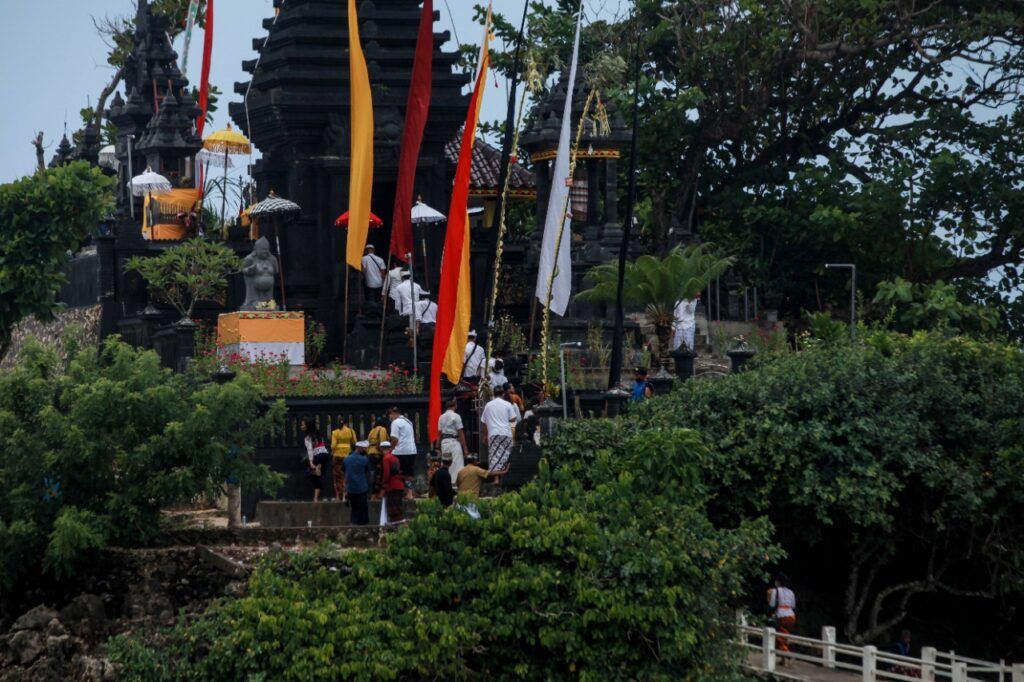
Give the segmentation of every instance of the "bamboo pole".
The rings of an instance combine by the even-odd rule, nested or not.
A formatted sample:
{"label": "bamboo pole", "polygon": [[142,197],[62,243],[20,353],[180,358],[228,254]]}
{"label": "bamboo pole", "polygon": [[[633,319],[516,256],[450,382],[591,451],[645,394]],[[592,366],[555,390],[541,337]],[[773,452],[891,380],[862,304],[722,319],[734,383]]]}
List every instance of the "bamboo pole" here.
{"label": "bamboo pole", "polygon": [[342,364],[347,364],[347,345],[348,327],[349,305],[349,291],[350,273],[347,258],[344,267],[344,299],[343,318],[342,339],[343,343],[342,354]]}
{"label": "bamboo pole", "polygon": [[[557,264],[566,223],[565,217],[568,213],[572,197],[570,188],[565,200],[555,244],[555,251],[553,260],[554,266],[549,277],[545,304],[542,313],[541,345],[542,361],[542,379],[544,382],[546,391],[548,364],[548,355],[547,350],[550,343],[550,307],[553,294],[553,285],[557,269]],[[576,168],[578,147],[592,102],[597,94],[597,90],[591,90],[581,114],[576,136],[571,149],[568,179],[572,179]]]}
{"label": "bamboo pole", "polygon": [[392,255],[389,251],[387,265],[387,272],[385,275],[385,281],[386,287],[382,287],[381,320],[379,343],[379,354],[378,369],[382,369],[383,361],[383,343],[385,327],[387,301],[389,297],[387,289],[390,289],[390,275]]}

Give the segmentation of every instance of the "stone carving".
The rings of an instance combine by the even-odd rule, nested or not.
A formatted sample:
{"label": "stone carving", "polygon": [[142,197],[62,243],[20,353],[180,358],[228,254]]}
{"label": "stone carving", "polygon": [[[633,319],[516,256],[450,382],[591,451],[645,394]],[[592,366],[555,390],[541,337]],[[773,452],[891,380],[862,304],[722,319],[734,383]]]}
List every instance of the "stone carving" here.
{"label": "stone carving", "polygon": [[270,243],[264,236],[255,242],[254,251],[244,259],[242,269],[246,287],[246,297],[241,310],[259,310],[276,309],[276,304],[274,300],[274,291],[278,267],[277,259],[270,252]]}

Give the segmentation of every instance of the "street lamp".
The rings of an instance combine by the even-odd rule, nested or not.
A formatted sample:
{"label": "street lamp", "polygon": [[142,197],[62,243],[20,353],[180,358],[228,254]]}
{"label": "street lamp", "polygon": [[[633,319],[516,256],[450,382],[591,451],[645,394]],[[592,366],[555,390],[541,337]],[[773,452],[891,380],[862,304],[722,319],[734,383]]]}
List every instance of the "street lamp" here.
{"label": "street lamp", "polygon": [[563,418],[567,418],[568,414],[567,405],[567,399],[565,373],[565,349],[570,347],[581,348],[583,344],[580,342],[569,342],[560,344],[560,349],[559,353],[560,357],[561,388],[563,408]]}
{"label": "street lamp", "polygon": [[825,269],[851,269],[850,318],[851,340],[856,340],[856,264],[838,264],[830,263],[825,265]]}

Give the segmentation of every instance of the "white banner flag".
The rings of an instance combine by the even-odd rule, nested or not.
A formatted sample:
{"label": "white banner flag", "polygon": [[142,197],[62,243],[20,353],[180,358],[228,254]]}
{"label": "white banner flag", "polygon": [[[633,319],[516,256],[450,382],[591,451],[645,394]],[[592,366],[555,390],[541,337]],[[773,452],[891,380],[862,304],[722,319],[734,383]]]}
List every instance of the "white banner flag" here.
{"label": "white banner flag", "polygon": [[187,78],[189,55],[191,41],[200,6],[201,0],[191,0],[190,4],[187,10],[186,23],[183,52],[181,60],[181,70],[183,78]]}
{"label": "white banner flag", "polygon": [[567,201],[570,191],[570,148],[572,137],[572,107],[577,69],[583,4],[581,0],[577,23],[558,148],[552,175],[552,182],[543,235],[536,291],[536,296],[543,306],[548,304],[548,293],[551,292],[550,310],[560,316],[565,314],[571,294],[572,271],[571,260],[571,210]]}

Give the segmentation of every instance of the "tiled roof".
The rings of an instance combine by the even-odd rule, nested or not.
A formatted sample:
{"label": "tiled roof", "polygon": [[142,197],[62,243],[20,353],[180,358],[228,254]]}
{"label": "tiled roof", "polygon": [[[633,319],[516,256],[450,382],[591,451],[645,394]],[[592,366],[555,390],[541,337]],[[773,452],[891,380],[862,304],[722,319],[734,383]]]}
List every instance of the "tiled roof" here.
{"label": "tiled roof", "polygon": [[[501,151],[477,137],[474,144],[470,183],[470,188],[474,190],[497,190],[499,181],[501,161]],[[511,190],[536,190],[535,175],[518,162],[513,165],[509,186]],[[456,164],[458,160],[459,147],[460,141],[456,139],[448,143],[445,150],[446,156],[451,163]]]}

